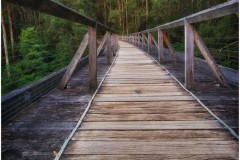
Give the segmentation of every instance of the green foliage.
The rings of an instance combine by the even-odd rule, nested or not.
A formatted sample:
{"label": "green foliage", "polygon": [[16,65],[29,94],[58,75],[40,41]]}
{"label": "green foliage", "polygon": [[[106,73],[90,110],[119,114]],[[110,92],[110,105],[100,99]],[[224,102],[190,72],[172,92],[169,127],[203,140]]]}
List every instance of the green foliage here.
{"label": "green foliage", "polygon": [[[2,93],[4,94],[12,90],[30,83],[64,67],[68,64],[78,48],[84,36],[88,31],[88,27],[52,16],[35,12],[16,6],[13,6],[13,15],[14,29],[16,58],[10,57],[10,66],[11,76],[9,79],[6,74],[5,57],[2,57]],[[105,0],[98,1],[94,0],[57,0],[61,3],[77,11],[110,27],[120,33],[126,33],[128,27],[128,33],[139,31],[154,27],[186,16],[224,2],[227,0],[216,0],[212,1],[200,0],[196,1],[190,0]],[[230,52],[231,50],[238,51],[238,44],[231,45],[239,39],[229,39],[229,37],[238,37],[238,23],[239,19],[238,15],[232,15],[195,24],[197,30],[208,47],[216,50],[210,50],[216,59],[218,56],[217,63],[234,68],[238,65],[238,52]],[[179,51],[184,51],[184,29],[183,28],[177,28],[165,30],[174,48]],[[148,18],[146,16],[146,1],[148,1],[148,11],[149,9]],[[196,49],[195,53],[197,57],[201,57],[200,51]],[[98,29],[98,35],[102,35],[106,31]],[[7,15],[3,14],[5,21],[7,23]],[[86,50],[83,56],[88,55],[88,50]],[[223,52],[219,51],[224,47]],[[234,61],[230,57],[235,57]],[[12,51],[10,46],[9,51]],[[156,35],[154,35],[156,40]]]}

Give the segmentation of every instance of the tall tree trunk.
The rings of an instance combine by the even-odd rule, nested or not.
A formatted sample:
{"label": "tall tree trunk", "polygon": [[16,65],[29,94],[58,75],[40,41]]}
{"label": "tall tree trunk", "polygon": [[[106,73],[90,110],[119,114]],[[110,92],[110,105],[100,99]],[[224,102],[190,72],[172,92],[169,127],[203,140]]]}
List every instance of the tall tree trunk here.
{"label": "tall tree trunk", "polygon": [[148,27],[148,23],[149,9],[149,2],[150,1],[146,0],[146,30]]}
{"label": "tall tree trunk", "polygon": [[125,15],[124,8],[124,0],[122,0],[122,4],[121,2],[122,6],[122,33],[125,33],[125,22],[124,13]]}
{"label": "tall tree trunk", "polygon": [[9,4],[7,4],[7,11],[8,15],[9,27],[10,34],[11,44],[12,48],[11,48],[13,59],[15,59],[14,50],[14,38],[12,24],[11,9],[11,5]]}
{"label": "tall tree trunk", "polygon": [[[122,28],[122,15],[120,14],[119,19],[119,21],[120,31]],[[119,14],[120,12],[121,14],[121,4],[120,0],[118,0],[118,6]]]}
{"label": "tall tree trunk", "polygon": [[137,22],[137,12],[135,8],[134,15],[135,13],[134,20],[134,24],[135,32],[139,31],[138,30],[138,29],[137,25],[138,27]]}
{"label": "tall tree trunk", "polygon": [[7,43],[6,30],[4,22],[3,16],[1,16],[2,19],[1,20],[3,35],[2,33],[3,38],[4,48],[5,55],[6,65],[8,79],[10,77],[10,73],[9,60],[8,54]]}
{"label": "tall tree trunk", "polygon": [[107,25],[107,16],[106,5],[106,1],[105,0],[103,1],[104,7],[104,24]]}
{"label": "tall tree trunk", "polygon": [[126,0],[126,32],[128,35],[128,0]]}

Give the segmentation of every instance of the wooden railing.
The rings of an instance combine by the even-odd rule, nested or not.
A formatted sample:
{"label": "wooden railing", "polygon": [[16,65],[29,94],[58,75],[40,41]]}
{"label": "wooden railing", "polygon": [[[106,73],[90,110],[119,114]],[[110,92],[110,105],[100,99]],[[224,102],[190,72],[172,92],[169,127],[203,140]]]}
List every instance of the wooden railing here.
{"label": "wooden railing", "polygon": [[[220,84],[224,87],[229,87],[229,86],[224,76],[202,39],[199,35],[197,31],[192,24],[194,23],[212,19],[236,13],[238,13],[239,0],[232,0],[225,3],[216,6],[191,15],[172,22],[157,26],[157,27],[139,32],[121,36],[121,40],[127,41],[143,49],[146,40],[148,48],[147,53],[150,54],[151,50],[152,42],[157,46],[158,52],[158,59],[159,63],[163,63],[164,59],[164,51],[163,42],[165,42],[167,46],[174,61],[177,61],[176,53],[169,40],[166,33],[164,31],[165,29],[176,28],[174,27],[184,26],[185,38],[185,85],[187,89],[192,89],[194,84],[194,42],[195,42],[202,54],[205,59],[209,65]],[[158,32],[158,37],[157,42],[153,36],[153,32]]]}
{"label": "wooden railing", "polygon": [[[68,81],[73,73],[87,46],[89,47],[89,86],[91,90],[95,90],[97,87],[97,77],[96,60],[97,56],[106,42],[106,46],[108,46],[107,59],[108,64],[112,64],[112,57],[118,49],[118,42],[116,34],[111,34],[115,32],[110,28],[86,16],[79,13],[74,10],[63,5],[53,0],[36,1],[34,0],[6,0],[8,2],[23,6],[31,9],[36,10],[61,18],[89,26],[88,34],[86,33],[76,53],[71,62],[68,66],[66,71],[60,83],[59,88],[64,89]],[[97,27],[107,31],[98,49],[96,48],[97,40],[96,35],[97,37]]]}
{"label": "wooden railing", "polygon": [[[46,13],[50,15],[68,20],[74,22],[86,25],[89,27],[88,31],[85,35],[79,47],[67,68],[65,68],[49,76],[47,76],[35,83],[24,87],[10,93],[2,97],[2,123],[6,122],[22,110],[38,99],[45,94],[54,88],[59,81],[58,79],[62,76],[62,78],[58,87],[60,89],[64,89],[67,83],[73,74],[75,69],[82,66],[87,64],[87,59],[89,66],[89,86],[91,91],[94,91],[97,87],[97,57],[104,46],[107,48],[106,59],[107,63],[110,64],[112,63],[112,57],[115,56],[117,51],[119,47],[118,42],[118,37],[116,33],[110,28],[104,25],[61,4],[53,0],[35,1],[37,0],[5,0],[8,2],[16,4],[33,10],[37,10]],[[105,30],[106,32],[98,48],[97,47],[97,29]],[[88,45],[89,51],[89,56],[85,58],[80,61],[81,58]],[[45,87],[39,87],[46,83],[50,83]],[[32,93],[38,91],[40,92],[36,95]]]}

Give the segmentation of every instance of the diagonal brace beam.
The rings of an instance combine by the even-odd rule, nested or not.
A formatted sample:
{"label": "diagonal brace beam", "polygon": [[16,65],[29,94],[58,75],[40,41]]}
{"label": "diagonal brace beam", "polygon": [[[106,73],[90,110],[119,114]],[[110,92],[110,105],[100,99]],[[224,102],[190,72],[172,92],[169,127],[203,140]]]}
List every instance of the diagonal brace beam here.
{"label": "diagonal brace beam", "polygon": [[67,68],[67,69],[64,75],[63,76],[61,81],[59,85],[59,89],[64,89],[66,85],[73,73],[76,67],[84,52],[88,44],[89,35],[90,34],[86,33],[77,51],[71,61]]}

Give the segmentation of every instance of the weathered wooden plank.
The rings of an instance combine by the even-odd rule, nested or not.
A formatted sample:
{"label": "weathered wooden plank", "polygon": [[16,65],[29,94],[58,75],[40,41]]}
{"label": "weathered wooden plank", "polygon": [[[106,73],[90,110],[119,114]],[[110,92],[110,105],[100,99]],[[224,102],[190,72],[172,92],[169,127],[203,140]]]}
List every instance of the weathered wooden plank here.
{"label": "weathered wooden plank", "polygon": [[194,101],[170,101],[168,102],[93,102],[91,109],[98,108],[110,107],[110,108],[114,109],[115,107],[119,109],[123,109],[125,108],[130,109],[141,108],[146,110],[146,112],[148,108],[151,109],[158,109],[156,108],[162,109],[166,109],[171,108],[176,109],[174,108],[181,109],[184,113],[185,109],[190,107],[191,109],[198,108],[205,110],[198,102]]}
{"label": "weathered wooden plank", "polygon": [[90,27],[89,28],[89,86],[90,90],[94,91],[97,87],[97,57],[96,40],[96,28]]}
{"label": "weathered wooden plank", "polygon": [[66,85],[73,73],[77,65],[89,42],[89,33],[86,33],[84,37],[77,51],[71,61],[67,68],[67,69],[64,74],[60,83],[59,86],[60,89],[64,89]]}
{"label": "weathered wooden plank", "polygon": [[150,78],[155,79],[159,79],[157,78],[162,79],[171,79],[173,78],[169,75],[107,75],[107,78],[114,79],[124,79],[122,78],[127,79],[135,79],[139,78],[140,79],[145,78],[152,79]]}
{"label": "weathered wooden plank", "polygon": [[87,141],[128,141],[126,142],[135,141],[160,141],[158,142],[167,141],[169,142],[174,141],[187,141],[191,140],[196,141],[207,141],[205,140],[213,141],[230,140],[233,138],[229,137],[229,134],[223,130],[139,130],[121,131],[113,130],[109,131],[101,130],[81,131],[77,131],[73,138],[73,140]]}
{"label": "weathered wooden plank", "polygon": [[199,154],[203,155],[208,154],[232,154],[237,155],[237,144],[230,141],[206,141],[198,142],[200,141],[172,142],[118,142],[98,141],[72,141],[69,145],[64,154],[110,154],[108,153],[115,154],[151,154],[171,154],[175,155],[188,154]]}
{"label": "weathered wooden plank", "polygon": [[107,44],[107,48],[106,57],[107,63],[109,66],[112,62],[112,51],[111,40],[111,36],[109,32],[108,36],[106,44],[107,42],[106,46]]}
{"label": "weathered wooden plank", "polygon": [[84,120],[86,122],[98,122],[105,121],[103,122],[112,121],[154,121],[179,121],[206,120],[214,120],[214,117],[213,117],[209,114],[207,112],[197,113],[187,113],[181,112],[183,113],[175,113],[165,114],[167,113],[157,114],[87,114],[87,115]]}
{"label": "weathered wooden plank", "polygon": [[163,84],[173,83],[174,81],[175,80],[167,79],[163,79],[165,80],[161,79],[162,80],[157,79],[146,80],[142,79],[106,79],[103,84],[133,84],[131,85],[138,84],[161,84],[165,85]]}
{"label": "weathered wooden plank", "polygon": [[176,54],[174,49],[171,44],[165,32],[162,32],[163,40],[166,44],[167,45],[171,55],[172,58],[176,63],[177,59]]}
{"label": "weathered wooden plank", "polygon": [[127,87],[120,86],[122,87],[101,87],[98,93],[130,93],[128,94],[135,93],[140,93],[138,94],[145,93],[154,93],[167,92],[165,91],[172,92],[179,92],[183,91],[183,89],[179,87],[173,86],[157,86],[151,85],[153,86],[147,86],[139,87],[135,86]]}
{"label": "weathered wooden plank", "polygon": [[152,37],[151,39],[151,34],[152,33],[148,32],[148,37],[147,41],[148,47],[147,53],[150,54],[151,54],[151,49],[152,45],[151,47],[152,43],[151,41]]}
{"label": "weathered wooden plank", "polygon": [[[146,83],[138,84],[140,83],[136,84],[133,84],[129,83],[125,84],[119,83],[121,84],[115,83],[104,83],[100,86],[104,86],[108,87],[112,86],[116,87],[125,86],[123,87],[130,86],[134,86],[132,85],[137,86],[151,86],[153,85],[152,83],[148,84],[150,83]],[[158,84],[154,84],[154,86],[177,86],[177,84],[175,83],[167,83],[163,84],[165,83],[161,84],[157,83]],[[168,93],[167,91],[166,95],[179,95],[180,92],[173,93],[171,92],[168,94]],[[164,95],[166,93],[159,93],[160,95]],[[186,96],[186,92],[183,92],[182,91],[181,95],[184,93],[185,93]],[[143,96],[147,96],[148,95],[143,95]],[[142,95],[137,95],[140,96]],[[147,94],[149,95],[151,94]],[[157,95],[156,93],[155,95]]]}
{"label": "weathered wooden plank", "polygon": [[192,26],[187,22],[185,24],[185,85],[187,89],[192,89],[194,86],[194,35]]}
{"label": "weathered wooden plank", "polygon": [[216,62],[210,53],[208,49],[204,43],[194,27],[192,25],[191,27],[193,31],[194,37],[194,39],[202,54],[205,59],[209,65],[212,70],[214,74],[217,78],[220,84],[225,87],[229,87],[228,83],[225,78],[223,74],[219,68]]}
{"label": "weathered wooden plank", "polygon": [[105,44],[108,37],[109,32],[106,32],[98,48],[97,49],[97,57],[100,53],[100,52],[102,49],[104,45]]}
{"label": "weathered wooden plank", "polygon": [[182,159],[186,160],[207,159],[212,159],[231,160],[238,160],[238,155],[236,154],[223,154],[220,153],[216,154],[209,154],[205,155],[191,154],[183,154],[179,155],[175,154],[160,154],[154,155],[156,154],[146,155],[139,154],[133,155],[92,155],[62,155],[63,159],[70,160],[94,160],[99,159],[110,160],[114,159],[115,160],[137,159],[138,160],[157,160],[155,159],[170,160]]}
{"label": "weathered wooden plank", "polygon": [[168,129],[168,130],[172,129],[176,130],[177,129],[193,129],[191,130],[198,129],[223,129],[223,127],[215,120],[210,120],[206,121],[128,121],[108,122],[86,122],[82,123],[81,130],[155,130]]}
{"label": "weathered wooden plank", "polygon": [[[96,102],[127,102],[136,102],[134,101],[141,102],[162,101],[193,101],[197,100],[195,99],[191,96],[175,96],[171,95],[169,96],[163,95],[165,96],[152,97],[142,96],[144,97],[137,96],[139,97],[134,96],[122,97],[118,96],[118,93],[116,96],[108,97],[95,97],[94,100]],[[142,94],[140,90],[139,93],[136,91],[137,95],[138,94]]]}
{"label": "weathered wooden plank", "polygon": [[159,28],[158,33],[158,61],[159,63],[163,63],[164,59],[164,52],[163,39],[163,35],[161,30]]}

